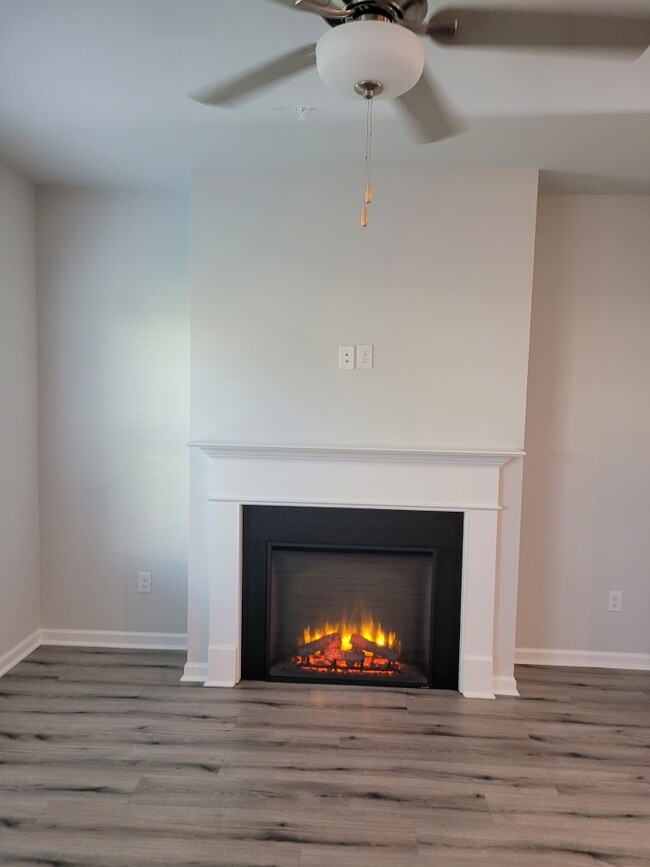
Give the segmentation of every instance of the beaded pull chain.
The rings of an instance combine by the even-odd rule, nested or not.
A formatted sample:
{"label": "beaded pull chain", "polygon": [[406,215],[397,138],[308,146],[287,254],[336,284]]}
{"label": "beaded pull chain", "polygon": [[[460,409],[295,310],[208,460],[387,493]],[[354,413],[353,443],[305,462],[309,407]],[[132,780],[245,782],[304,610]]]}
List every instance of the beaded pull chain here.
{"label": "beaded pull chain", "polygon": [[365,161],[364,194],[361,216],[361,226],[365,228],[368,224],[368,206],[372,201],[371,166],[373,121],[372,114],[373,94],[369,93],[366,97],[367,105],[366,132]]}

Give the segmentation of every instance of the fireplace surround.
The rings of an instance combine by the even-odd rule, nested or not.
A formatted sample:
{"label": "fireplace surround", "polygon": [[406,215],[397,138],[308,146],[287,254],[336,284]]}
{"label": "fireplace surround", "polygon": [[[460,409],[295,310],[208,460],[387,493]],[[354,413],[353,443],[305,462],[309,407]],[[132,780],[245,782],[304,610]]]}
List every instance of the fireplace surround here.
{"label": "fireplace surround", "polygon": [[[196,451],[192,472],[196,498],[191,522],[188,657],[183,679],[221,687],[234,686],[242,676],[242,604],[243,582],[242,541],[245,508],[249,506],[273,506],[333,509],[405,511],[459,514],[462,521],[462,551],[457,689],[467,697],[493,698],[495,693],[517,695],[511,664],[514,659],[514,607],[516,603],[516,544],[509,544],[510,555],[502,553],[501,496],[501,467],[524,454],[520,451],[486,450],[437,450],[243,444],[197,441],[190,444]],[[499,641],[504,648],[505,663],[498,672],[495,662]],[[508,574],[499,601],[498,582],[506,566]],[[510,519],[518,535],[518,523]]]}

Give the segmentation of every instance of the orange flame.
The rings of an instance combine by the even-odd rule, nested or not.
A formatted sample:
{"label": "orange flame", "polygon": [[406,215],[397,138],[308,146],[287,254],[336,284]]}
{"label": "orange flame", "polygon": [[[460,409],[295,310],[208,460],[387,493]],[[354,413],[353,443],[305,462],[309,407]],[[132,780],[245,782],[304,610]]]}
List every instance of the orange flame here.
{"label": "orange flame", "polygon": [[375,621],[371,614],[354,619],[344,618],[335,622],[326,621],[323,625],[313,628],[309,625],[304,629],[302,637],[297,640],[299,644],[305,644],[331,633],[336,632],[340,634],[342,642],[342,650],[351,650],[350,637],[356,633],[381,646],[399,649],[400,642],[395,632],[386,630],[379,621]]}

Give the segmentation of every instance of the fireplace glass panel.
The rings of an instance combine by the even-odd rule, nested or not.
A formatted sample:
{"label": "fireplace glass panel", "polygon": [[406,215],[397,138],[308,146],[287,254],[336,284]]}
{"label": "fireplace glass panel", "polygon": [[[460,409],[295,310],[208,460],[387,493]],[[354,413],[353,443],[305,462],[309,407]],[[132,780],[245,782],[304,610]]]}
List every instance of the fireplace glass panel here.
{"label": "fireplace glass panel", "polygon": [[432,636],[435,554],[434,550],[352,549],[274,545],[269,545],[267,611],[267,671],[270,678],[361,682],[427,686],[431,684],[432,658]]}

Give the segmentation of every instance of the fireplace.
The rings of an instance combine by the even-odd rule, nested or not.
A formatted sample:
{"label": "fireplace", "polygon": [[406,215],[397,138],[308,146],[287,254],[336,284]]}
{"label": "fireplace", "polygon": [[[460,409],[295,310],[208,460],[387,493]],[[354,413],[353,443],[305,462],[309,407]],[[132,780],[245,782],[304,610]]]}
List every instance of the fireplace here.
{"label": "fireplace", "polygon": [[243,506],[242,678],[257,679],[419,687],[458,688],[463,515],[458,513],[367,509]]}
{"label": "fireplace", "polygon": [[[193,447],[188,630],[188,659],[182,679],[214,687],[232,687],[243,677],[274,677],[267,662],[272,656],[274,665],[298,655],[295,644],[308,626],[319,632],[320,623],[277,625],[273,648],[270,643],[272,611],[267,607],[268,558],[294,553],[303,544],[321,554],[378,554],[414,556],[431,551],[431,652],[427,658],[427,639],[397,636],[402,645],[397,659],[415,666],[432,685],[444,685],[476,698],[518,694],[513,676],[518,544],[522,454],[518,451],[409,449],[249,444],[195,441]],[[430,533],[401,540],[378,530],[374,537],[356,533],[354,516],[369,512],[401,521],[415,517],[454,529],[455,542],[449,547],[443,537],[432,541]],[[245,540],[252,514],[277,508],[291,518],[290,526],[264,539],[252,555]],[[290,534],[313,511],[344,512],[340,535]],[[331,678],[355,678],[354,657],[335,656],[356,648],[330,623],[342,642],[330,638]],[[381,610],[370,612],[386,631],[400,633]],[[396,661],[375,654],[377,667]],[[444,631],[452,627],[461,637],[449,641]],[[444,576],[452,559],[455,575],[452,581]],[[325,653],[312,655],[321,668]],[[415,562],[414,570],[426,573],[425,565]],[[426,580],[418,591],[426,601]],[[364,676],[369,655],[364,649]],[[446,594],[456,595],[452,606]],[[404,584],[404,575],[392,582]],[[504,464],[513,469],[501,474]]]}
{"label": "fireplace", "polygon": [[341,549],[332,548],[271,546],[268,583],[267,678],[272,679],[301,680],[394,686],[431,686],[432,594],[435,553],[371,548]]}

